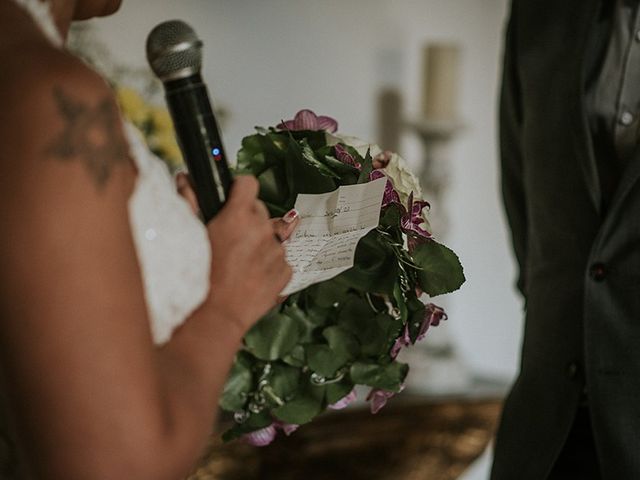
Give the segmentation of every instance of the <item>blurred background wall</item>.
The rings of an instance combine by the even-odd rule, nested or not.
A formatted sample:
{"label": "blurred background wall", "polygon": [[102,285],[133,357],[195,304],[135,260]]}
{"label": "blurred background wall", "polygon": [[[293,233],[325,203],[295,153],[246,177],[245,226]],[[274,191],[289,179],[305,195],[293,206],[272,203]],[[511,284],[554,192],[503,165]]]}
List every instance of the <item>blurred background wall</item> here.
{"label": "blurred background wall", "polygon": [[[160,21],[180,17],[192,25],[205,42],[205,77],[217,105],[228,111],[223,133],[229,157],[238,149],[242,136],[251,133],[255,125],[267,126],[292,117],[302,107],[337,118],[342,132],[377,141],[377,96],[381,88],[393,87],[401,93],[406,119],[418,117],[423,87],[422,48],[429,42],[456,43],[461,49],[458,97],[459,114],[467,128],[445,150],[449,180],[445,195],[432,209],[446,212],[448,225],[444,241],[460,255],[468,281],[461,291],[437,302],[448,308],[449,320],[441,329],[445,328],[463,362],[477,374],[511,380],[517,370],[522,325],[521,302],[513,288],[515,270],[499,194],[496,136],[496,108],[503,28],[508,7],[507,0],[183,0],[125,0],[119,14],[94,23],[97,36],[106,44],[117,62],[132,66],[145,66],[144,45],[147,33]],[[424,155],[420,142],[410,131],[404,131],[400,152],[417,169]],[[479,469],[476,478],[487,477]]]}

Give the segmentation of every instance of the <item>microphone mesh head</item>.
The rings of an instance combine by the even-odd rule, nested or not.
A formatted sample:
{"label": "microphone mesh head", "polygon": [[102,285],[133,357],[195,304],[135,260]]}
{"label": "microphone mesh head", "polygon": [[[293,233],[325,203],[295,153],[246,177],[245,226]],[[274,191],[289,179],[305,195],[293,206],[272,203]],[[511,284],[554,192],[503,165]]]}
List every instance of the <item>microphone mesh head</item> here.
{"label": "microphone mesh head", "polygon": [[147,39],[146,48],[147,59],[154,73],[163,81],[184,78],[200,72],[202,64],[202,43],[192,28],[184,22],[179,20],[170,20],[157,25],[150,33]]}

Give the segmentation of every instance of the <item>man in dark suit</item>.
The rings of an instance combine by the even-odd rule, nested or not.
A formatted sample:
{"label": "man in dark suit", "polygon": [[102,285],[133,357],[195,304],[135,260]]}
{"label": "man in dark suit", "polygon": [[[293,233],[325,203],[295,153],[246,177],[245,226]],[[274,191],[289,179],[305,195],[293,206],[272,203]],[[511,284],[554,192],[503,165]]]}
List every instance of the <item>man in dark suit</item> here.
{"label": "man in dark suit", "polygon": [[503,85],[500,110],[503,196],[520,271],[518,285],[525,299],[526,321],[520,374],[507,399],[497,437],[492,480],[607,479],[640,479],[640,153],[637,146],[640,123],[640,0],[513,0],[506,42]]}

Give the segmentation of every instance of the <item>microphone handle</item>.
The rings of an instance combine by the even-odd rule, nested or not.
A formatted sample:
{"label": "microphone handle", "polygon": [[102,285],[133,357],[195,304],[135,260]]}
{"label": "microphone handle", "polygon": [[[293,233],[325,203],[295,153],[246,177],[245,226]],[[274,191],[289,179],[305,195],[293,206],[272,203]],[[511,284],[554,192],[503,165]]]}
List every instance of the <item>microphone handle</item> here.
{"label": "microphone handle", "polygon": [[179,145],[193,181],[196,195],[205,224],[217,214],[227,200],[232,182],[232,178],[216,121],[206,87],[199,73],[189,77],[165,82],[166,100],[174,125]]}

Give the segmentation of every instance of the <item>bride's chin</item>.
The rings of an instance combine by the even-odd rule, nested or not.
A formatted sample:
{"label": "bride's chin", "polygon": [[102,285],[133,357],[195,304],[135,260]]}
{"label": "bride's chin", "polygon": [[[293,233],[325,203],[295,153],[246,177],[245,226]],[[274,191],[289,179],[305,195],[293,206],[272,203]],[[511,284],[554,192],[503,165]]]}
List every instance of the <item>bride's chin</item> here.
{"label": "bride's chin", "polygon": [[74,16],[74,20],[84,20],[95,17],[107,16],[116,12],[121,7],[122,0],[79,0],[76,5],[76,10]]}

